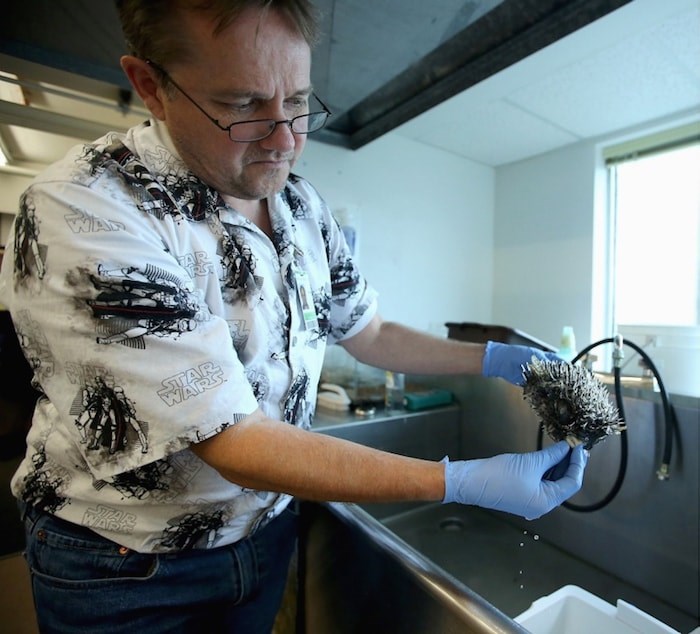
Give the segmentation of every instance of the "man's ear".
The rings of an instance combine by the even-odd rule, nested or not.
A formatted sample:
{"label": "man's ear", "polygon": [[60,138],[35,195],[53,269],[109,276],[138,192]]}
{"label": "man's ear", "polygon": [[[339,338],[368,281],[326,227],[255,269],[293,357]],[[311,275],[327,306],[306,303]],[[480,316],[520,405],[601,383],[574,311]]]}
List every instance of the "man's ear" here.
{"label": "man's ear", "polygon": [[157,119],[164,120],[163,96],[164,94],[159,82],[156,70],[143,60],[131,55],[125,55],[120,58],[120,64],[131,84],[149,110]]}

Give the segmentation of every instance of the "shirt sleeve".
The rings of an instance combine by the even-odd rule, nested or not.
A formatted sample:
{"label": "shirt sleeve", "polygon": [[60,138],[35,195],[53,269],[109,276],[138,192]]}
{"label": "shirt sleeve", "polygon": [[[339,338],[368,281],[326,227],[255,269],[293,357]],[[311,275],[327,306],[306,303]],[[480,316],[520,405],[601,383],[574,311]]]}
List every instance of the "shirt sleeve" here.
{"label": "shirt sleeve", "polygon": [[46,182],[34,185],[25,193],[13,231],[15,255],[11,282],[4,273],[4,300],[10,306],[22,346],[50,407],[51,419],[43,422],[48,427],[58,425],[67,446],[76,445],[96,479],[105,479],[161,459],[215,434],[257,409],[257,402],[236,353],[226,321],[212,312],[206,300],[208,286],[219,285],[214,265],[208,278],[195,281],[178,259],[178,253],[214,251],[207,231],[182,230],[186,220],[149,214],[135,208],[128,194],[117,186],[95,188],[72,182]]}

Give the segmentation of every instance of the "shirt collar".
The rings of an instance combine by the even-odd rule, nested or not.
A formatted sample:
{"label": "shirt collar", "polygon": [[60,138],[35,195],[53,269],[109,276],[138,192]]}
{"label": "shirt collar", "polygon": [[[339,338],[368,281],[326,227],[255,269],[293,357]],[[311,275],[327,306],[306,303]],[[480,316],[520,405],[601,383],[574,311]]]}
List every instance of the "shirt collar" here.
{"label": "shirt collar", "polygon": [[181,211],[194,221],[204,220],[207,215],[226,205],[217,191],[205,183],[190,170],[181,159],[173,143],[167,127],[162,121],[151,119],[135,130],[134,135],[136,154],[149,171],[157,176]]}

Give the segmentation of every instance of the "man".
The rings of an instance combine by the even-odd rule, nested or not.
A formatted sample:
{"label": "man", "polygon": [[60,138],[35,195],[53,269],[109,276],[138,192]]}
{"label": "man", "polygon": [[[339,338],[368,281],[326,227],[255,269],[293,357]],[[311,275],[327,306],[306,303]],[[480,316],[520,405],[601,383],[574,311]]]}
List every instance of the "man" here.
{"label": "man", "polygon": [[46,631],[133,632],[269,632],[279,603],[295,537],[295,517],[288,507],[290,498],[347,501],[436,500],[476,504],[534,518],[552,509],[580,489],[586,458],[581,449],[573,452],[567,474],[555,482],[543,480],[545,471],[565,458],[565,442],[536,453],[465,462],[433,462],[392,455],[309,431],[325,345],[337,342],[361,361],[399,372],[485,374],[519,382],[521,364],[529,361],[534,350],[491,343],[485,346],[436,339],[380,319],[375,293],[356,268],[338,225],[310,183],[290,173],[309,133],[323,125],[328,111],[314,96],[309,81],[314,12],[306,0],[227,2],[125,0],[118,5],[131,53],[120,60],[124,71],[153,116],[150,121],[122,135],[111,135],[78,149],[38,178],[22,197],[13,264],[3,268],[2,291],[42,391],[28,438],[28,452],[12,483],[26,515],[28,559],[40,626]]}

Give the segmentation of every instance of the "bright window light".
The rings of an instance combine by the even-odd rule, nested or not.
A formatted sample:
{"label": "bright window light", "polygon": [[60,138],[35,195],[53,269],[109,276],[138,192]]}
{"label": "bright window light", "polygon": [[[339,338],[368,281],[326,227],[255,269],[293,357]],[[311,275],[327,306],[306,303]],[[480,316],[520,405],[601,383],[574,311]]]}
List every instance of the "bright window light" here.
{"label": "bright window light", "polygon": [[622,163],[616,166],[615,291],[614,309],[616,323],[621,324],[654,324],[676,326],[694,326],[700,324],[700,178],[700,143]]}

